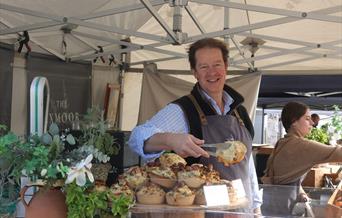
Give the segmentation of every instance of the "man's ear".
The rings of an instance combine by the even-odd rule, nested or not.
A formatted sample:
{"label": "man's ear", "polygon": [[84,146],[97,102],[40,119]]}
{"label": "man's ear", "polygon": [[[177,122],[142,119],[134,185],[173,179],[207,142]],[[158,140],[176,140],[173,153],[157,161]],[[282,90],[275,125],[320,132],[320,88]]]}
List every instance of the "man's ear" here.
{"label": "man's ear", "polygon": [[196,79],[197,80],[198,80],[196,70],[195,69],[191,69],[192,74],[193,74]]}

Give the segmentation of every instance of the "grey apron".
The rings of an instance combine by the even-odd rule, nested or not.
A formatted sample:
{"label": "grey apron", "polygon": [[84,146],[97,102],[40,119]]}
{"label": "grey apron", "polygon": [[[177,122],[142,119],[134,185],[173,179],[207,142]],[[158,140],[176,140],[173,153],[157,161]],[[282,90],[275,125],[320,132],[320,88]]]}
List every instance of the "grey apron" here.
{"label": "grey apron", "polygon": [[287,184],[277,185],[264,185],[263,190],[264,190],[263,195],[263,203],[261,207],[262,214],[266,216],[292,216],[293,209],[296,204],[302,178],[295,182]]}
{"label": "grey apron", "polygon": [[293,182],[286,184],[274,184],[274,167],[273,162],[275,158],[286,145],[278,146],[277,142],[271,156],[269,157],[266,170],[265,171],[266,173],[262,179],[263,183],[265,184],[263,188],[263,203],[261,207],[262,214],[268,216],[291,216],[294,207],[297,202],[298,195],[300,192],[300,186],[302,182],[306,175],[306,173]]}
{"label": "grey apron", "polygon": [[219,143],[223,142],[227,140],[238,140],[244,143],[247,147],[247,152],[244,159],[241,162],[228,167],[217,161],[216,157],[205,158],[201,158],[200,162],[205,165],[212,164],[215,169],[220,172],[221,178],[229,180],[241,179],[243,183],[246,194],[249,201],[249,208],[247,211],[251,209],[252,201],[251,186],[249,170],[249,159],[251,155],[252,145],[252,139],[248,131],[243,124],[243,121],[239,117],[236,111],[237,117],[230,115],[214,115],[206,116],[206,122],[202,127],[203,138],[205,141],[205,143]]}

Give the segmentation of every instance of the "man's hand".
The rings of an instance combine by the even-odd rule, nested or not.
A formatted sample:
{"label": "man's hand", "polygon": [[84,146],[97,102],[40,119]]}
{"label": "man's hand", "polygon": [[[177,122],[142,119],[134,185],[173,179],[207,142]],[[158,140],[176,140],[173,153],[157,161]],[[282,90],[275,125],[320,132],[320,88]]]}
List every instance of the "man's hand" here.
{"label": "man's hand", "polygon": [[200,147],[204,142],[204,140],[199,139],[190,134],[183,134],[171,133],[173,134],[168,134],[167,140],[167,144],[169,145],[171,149],[181,156],[184,157],[193,156],[191,157],[196,157],[196,158],[201,156],[205,157],[209,157],[208,153]]}
{"label": "man's hand", "polygon": [[309,202],[310,200],[310,198],[308,197],[306,193],[300,193],[297,198],[297,201],[300,202]]}
{"label": "man's hand", "polygon": [[182,157],[198,157],[202,156],[208,158],[209,158],[209,154],[204,150],[200,147],[204,142],[204,140],[199,139],[190,134],[178,133],[157,133],[147,140],[145,141],[144,150],[146,152],[156,152],[164,150],[172,150]]}
{"label": "man's hand", "polygon": [[261,210],[261,209],[262,208],[258,207],[254,209],[253,208],[253,213],[256,215],[262,215]]}

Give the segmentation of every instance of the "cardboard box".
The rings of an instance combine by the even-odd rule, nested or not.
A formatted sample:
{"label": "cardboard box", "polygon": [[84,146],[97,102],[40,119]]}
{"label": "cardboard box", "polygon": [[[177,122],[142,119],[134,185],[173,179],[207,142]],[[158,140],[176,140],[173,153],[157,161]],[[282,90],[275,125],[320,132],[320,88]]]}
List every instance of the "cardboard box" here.
{"label": "cardboard box", "polygon": [[342,217],[342,207],[336,205],[337,203],[337,198],[340,198],[342,195],[342,182],[340,182],[338,186],[330,198],[327,204],[326,209],[326,216],[324,217]]}
{"label": "cardboard box", "polygon": [[266,145],[264,145],[257,148],[257,154],[264,154],[269,155],[273,152],[274,148],[274,146]]}
{"label": "cardboard box", "polygon": [[312,168],[307,174],[305,178],[302,183],[302,186],[317,187],[321,187],[324,185],[323,181],[324,177],[325,174],[329,174],[332,173],[332,169],[328,167],[320,167],[316,168]]}

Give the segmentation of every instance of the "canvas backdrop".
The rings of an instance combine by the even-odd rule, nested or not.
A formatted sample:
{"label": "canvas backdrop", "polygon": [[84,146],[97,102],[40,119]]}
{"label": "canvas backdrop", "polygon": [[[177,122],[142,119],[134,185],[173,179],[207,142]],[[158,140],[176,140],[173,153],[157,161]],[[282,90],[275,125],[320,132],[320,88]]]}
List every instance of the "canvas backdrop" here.
{"label": "canvas backdrop", "polygon": [[10,128],[11,120],[11,108],[12,100],[11,102],[12,94],[12,81],[13,77],[12,74],[14,54],[13,50],[14,46],[6,44],[0,43],[0,124],[3,124]]}
{"label": "canvas backdrop", "polygon": [[[138,121],[138,125],[149,119],[168,103],[184,95],[187,95],[192,90],[194,83],[179,79],[169,75],[158,73],[158,70],[155,64],[149,64],[145,66],[143,74],[141,96]],[[245,101],[243,104],[246,108],[250,116],[251,120],[254,120],[256,106],[261,77],[261,73],[253,73],[246,75],[227,79],[226,84],[230,86],[240,93],[244,97]]]}

